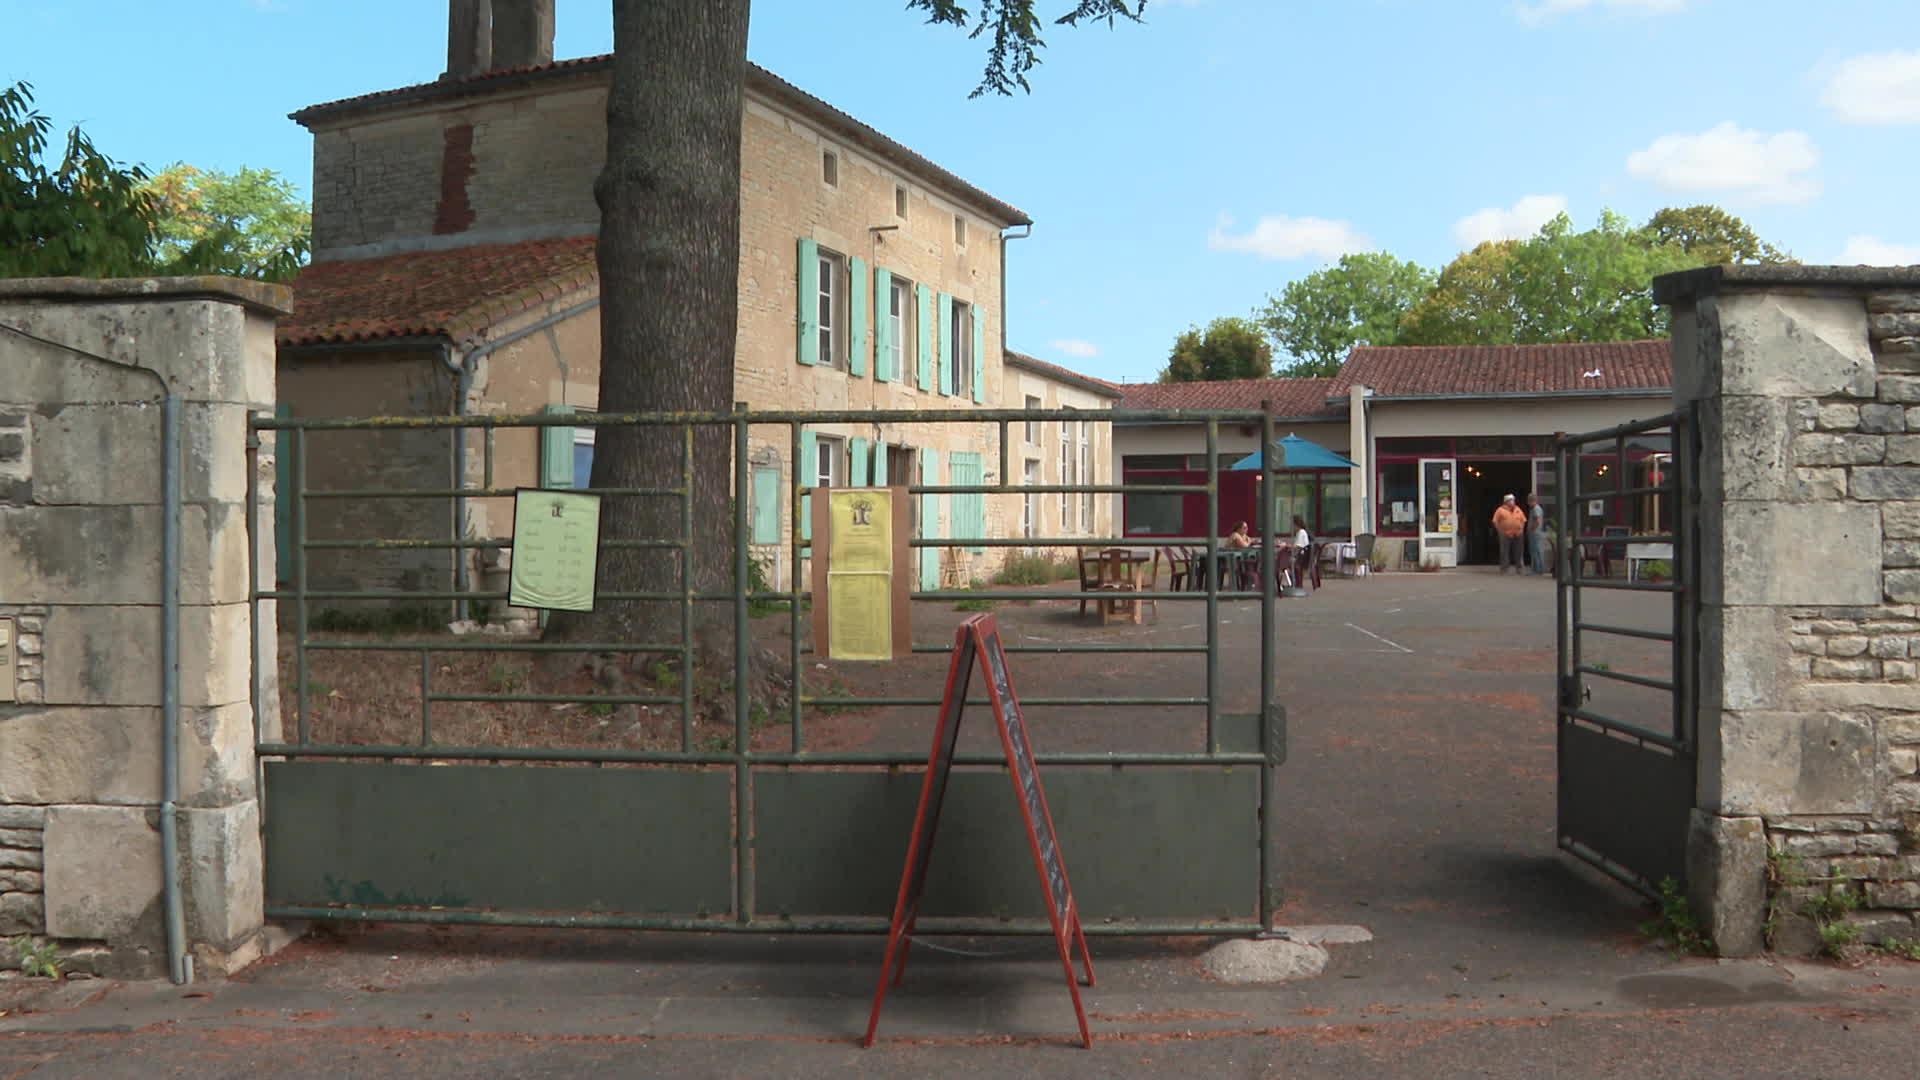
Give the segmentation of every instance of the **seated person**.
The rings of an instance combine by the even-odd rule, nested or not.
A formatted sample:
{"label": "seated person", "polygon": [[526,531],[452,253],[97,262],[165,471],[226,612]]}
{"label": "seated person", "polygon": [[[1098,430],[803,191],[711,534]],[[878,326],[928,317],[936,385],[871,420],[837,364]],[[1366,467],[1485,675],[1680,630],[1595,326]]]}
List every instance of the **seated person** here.
{"label": "seated person", "polygon": [[1235,549],[1245,549],[1254,546],[1255,542],[1247,530],[1247,523],[1243,521],[1236,524],[1226,539],[1226,546]]}

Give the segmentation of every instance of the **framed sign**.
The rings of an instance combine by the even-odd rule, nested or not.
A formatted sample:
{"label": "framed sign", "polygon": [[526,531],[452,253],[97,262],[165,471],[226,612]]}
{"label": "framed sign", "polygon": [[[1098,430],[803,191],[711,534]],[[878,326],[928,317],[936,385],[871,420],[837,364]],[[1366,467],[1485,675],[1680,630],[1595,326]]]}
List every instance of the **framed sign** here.
{"label": "framed sign", "polygon": [[595,606],[601,515],[601,497],[594,494],[525,488],[516,490],[509,592],[509,604],[518,607],[591,612]]}

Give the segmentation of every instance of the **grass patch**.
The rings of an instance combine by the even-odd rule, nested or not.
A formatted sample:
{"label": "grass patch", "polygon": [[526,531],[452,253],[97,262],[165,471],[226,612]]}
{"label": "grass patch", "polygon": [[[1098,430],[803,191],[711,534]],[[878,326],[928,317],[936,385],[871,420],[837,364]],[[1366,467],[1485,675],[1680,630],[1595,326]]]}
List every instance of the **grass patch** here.
{"label": "grass patch", "polygon": [[994,610],[997,602],[983,597],[969,597],[957,601],[954,605],[954,610],[962,612],[985,612]]}
{"label": "grass patch", "polygon": [[525,687],[527,679],[526,668],[497,661],[489,669],[487,675],[487,687],[492,693],[507,694],[514,693]]}
{"label": "grass patch", "polygon": [[59,979],[62,974],[60,957],[55,943],[49,940],[37,942],[30,937],[22,937],[16,943],[16,955],[22,975],[31,978],[43,978]]}
{"label": "grass patch", "polygon": [[1890,939],[1872,947],[1878,952],[1911,961],[1920,962],[1920,938],[1913,939]]}
{"label": "grass patch", "polygon": [[1641,931],[1648,936],[1665,944],[1677,955],[1711,955],[1714,951],[1713,943],[1701,929],[1679,884],[1675,879],[1668,877],[1659,882],[1656,916],[1640,925]]}
{"label": "grass patch", "polygon": [[1064,560],[1036,551],[1014,551],[993,578],[993,584],[1005,586],[1037,586],[1078,577],[1078,567],[1073,560]]}

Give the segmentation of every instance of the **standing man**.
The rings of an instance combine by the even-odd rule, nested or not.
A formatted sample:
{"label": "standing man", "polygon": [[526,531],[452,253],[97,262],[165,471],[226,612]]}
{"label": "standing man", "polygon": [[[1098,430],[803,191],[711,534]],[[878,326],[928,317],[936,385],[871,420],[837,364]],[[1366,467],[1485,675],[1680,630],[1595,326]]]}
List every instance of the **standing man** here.
{"label": "standing man", "polygon": [[1544,508],[1540,504],[1536,493],[1529,493],[1527,500],[1527,535],[1529,555],[1534,575],[1542,575],[1548,572],[1546,564],[1546,537]]}
{"label": "standing man", "polygon": [[1522,549],[1523,535],[1527,526],[1527,514],[1518,507],[1515,495],[1510,493],[1504,496],[1502,504],[1493,514],[1492,523],[1498,537],[1500,556],[1500,573],[1506,574],[1510,566],[1515,574],[1524,573],[1522,562]]}

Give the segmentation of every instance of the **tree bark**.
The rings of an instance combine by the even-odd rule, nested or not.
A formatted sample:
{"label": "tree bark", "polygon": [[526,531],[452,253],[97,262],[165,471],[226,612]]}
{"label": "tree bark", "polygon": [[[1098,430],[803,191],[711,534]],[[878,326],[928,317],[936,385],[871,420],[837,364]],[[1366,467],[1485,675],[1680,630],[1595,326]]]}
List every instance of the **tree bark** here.
{"label": "tree bark", "polygon": [[[606,164],[595,185],[601,218],[597,255],[602,302],[600,412],[727,412],[732,407],[737,316],[741,128],[750,0],[613,0],[614,50]],[[593,487],[691,488],[691,535],[678,497],[609,496],[602,507],[606,540],[686,540],[695,590],[727,593],[733,577],[732,430],[725,424],[694,426],[693,474],[685,476],[685,428],[674,426],[603,426],[596,435]],[[548,640],[674,644],[682,639],[683,605],[676,601],[601,601],[593,613],[556,613],[549,625]],[[680,593],[684,583],[681,553],[672,549],[603,548],[599,591]],[[710,602],[692,606],[696,652],[730,661],[732,605]]]}

